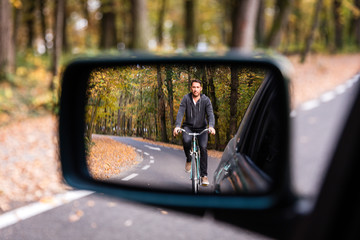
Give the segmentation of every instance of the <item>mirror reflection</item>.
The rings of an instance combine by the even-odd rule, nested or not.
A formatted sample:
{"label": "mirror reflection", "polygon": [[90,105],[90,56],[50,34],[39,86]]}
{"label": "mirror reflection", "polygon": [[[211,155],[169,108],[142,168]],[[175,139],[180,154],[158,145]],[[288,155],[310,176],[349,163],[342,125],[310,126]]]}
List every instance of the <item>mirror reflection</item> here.
{"label": "mirror reflection", "polygon": [[[264,92],[268,91],[270,73],[266,70],[247,66],[165,64],[161,65],[144,65],[136,64],[111,68],[95,69],[90,76],[87,93],[87,105],[85,111],[85,134],[88,170],[93,178],[133,186],[174,191],[186,191],[196,193],[255,193],[267,191],[271,188],[271,173],[262,162],[270,157],[274,159],[274,153],[264,148],[276,144],[270,142],[267,133],[271,134],[274,127],[273,121],[258,123],[265,127],[259,132],[258,125],[251,127],[251,122],[257,121],[258,105],[267,106]],[[255,148],[260,141],[264,147]],[[263,141],[259,138],[268,139]]]}

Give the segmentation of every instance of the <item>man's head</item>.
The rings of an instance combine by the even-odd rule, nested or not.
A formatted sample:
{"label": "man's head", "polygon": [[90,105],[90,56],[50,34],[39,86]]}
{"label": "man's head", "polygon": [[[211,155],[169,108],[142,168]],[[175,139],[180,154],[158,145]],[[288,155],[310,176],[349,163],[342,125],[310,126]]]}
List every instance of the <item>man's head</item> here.
{"label": "man's head", "polygon": [[190,89],[192,93],[193,97],[197,97],[200,96],[201,90],[202,92],[201,81],[197,79],[195,79],[191,81],[191,87]]}

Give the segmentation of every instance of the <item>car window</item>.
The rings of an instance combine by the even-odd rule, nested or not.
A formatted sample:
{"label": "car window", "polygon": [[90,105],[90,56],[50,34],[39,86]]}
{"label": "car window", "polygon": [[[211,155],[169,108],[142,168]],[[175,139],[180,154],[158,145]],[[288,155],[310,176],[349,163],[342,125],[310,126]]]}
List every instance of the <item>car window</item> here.
{"label": "car window", "polygon": [[[279,140],[278,131],[280,127],[278,124],[278,119],[276,109],[278,105],[275,101],[278,89],[276,84],[270,84],[271,81],[264,81],[263,85],[259,89],[248,109],[245,115],[243,124],[239,129],[237,143],[237,151],[248,156],[256,165],[266,173],[271,175],[274,167],[273,163],[276,158],[279,151]],[[267,77],[271,79],[271,76]]]}

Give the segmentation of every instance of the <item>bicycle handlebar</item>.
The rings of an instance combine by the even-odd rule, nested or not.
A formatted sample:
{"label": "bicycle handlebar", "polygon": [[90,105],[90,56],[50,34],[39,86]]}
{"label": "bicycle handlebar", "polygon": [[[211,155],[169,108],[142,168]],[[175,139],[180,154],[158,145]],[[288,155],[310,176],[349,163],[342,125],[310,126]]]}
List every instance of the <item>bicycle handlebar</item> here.
{"label": "bicycle handlebar", "polygon": [[204,130],[199,133],[188,133],[185,129],[181,128],[178,130],[181,131],[191,136],[198,136],[204,133],[205,132],[209,132],[209,128],[204,129]]}

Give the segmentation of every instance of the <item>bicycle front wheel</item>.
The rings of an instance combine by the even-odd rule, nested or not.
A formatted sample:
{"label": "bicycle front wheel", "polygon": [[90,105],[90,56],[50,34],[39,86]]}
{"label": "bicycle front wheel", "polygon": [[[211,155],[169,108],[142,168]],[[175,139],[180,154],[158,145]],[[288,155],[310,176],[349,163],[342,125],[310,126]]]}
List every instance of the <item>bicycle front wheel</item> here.
{"label": "bicycle front wheel", "polygon": [[191,178],[192,180],[192,190],[194,194],[197,194],[198,192],[198,186],[199,186],[198,182],[199,182],[198,176],[197,172],[198,174],[198,170],[197,167],[198,169],[196,158],[195,156],[192,156],[192,172],[191,170],[192,174]]}

